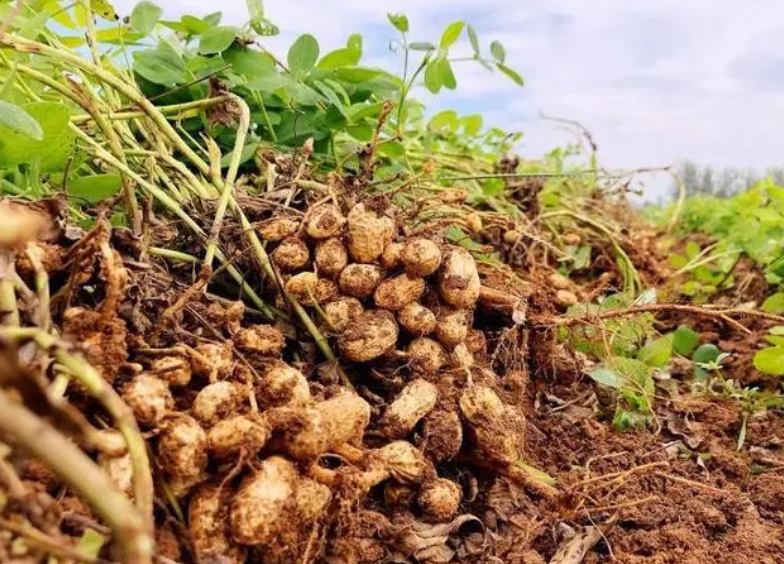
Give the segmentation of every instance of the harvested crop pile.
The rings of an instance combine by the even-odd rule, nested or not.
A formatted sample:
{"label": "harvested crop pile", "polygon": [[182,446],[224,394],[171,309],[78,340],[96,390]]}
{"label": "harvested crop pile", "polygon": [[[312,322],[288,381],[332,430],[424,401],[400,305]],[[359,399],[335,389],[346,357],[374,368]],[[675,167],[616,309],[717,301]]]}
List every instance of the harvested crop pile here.
{"label": "harvested crop pile", "polygon": [[[469,519],[459,467],[506,477],[546,498],[556,495],[551,480],[524,465],[525,419],[513,403],[505,403],[502,377],[494,372],[486,335],[516,327],[510,315],[496,311],[481,330],[473,327],[486,308],[519,306],[525,286],[483,290],[478,263],[466,249],[449,243],[437,229],[420,236],[408,236],[402,210],[382,197],[355,202],[338,192],[327,202],[306,203],[299,219],[274,214],[263,221],[259,236],[266,242],[278,282],[263,297],[284,307],[292,301],[317,323],[316,336],[338,352],[334,360],[323,364],[299,335],[304,327],[283,312],[274,323],[246,310],[242,302],[213,297],[187,282],[187,271],[152,258],[144,262],[113,249],[119,235],[102,219],[91,232],[70,231],[71,241],[62,237],[45,244],[62,259],[55,268],[20,275],[20,284],[35,285],[37,275],[49,284],[51,310],[40,312],[41,302],[19,302],[20,327],[7,334],[26,348],[51,343],[17,369],[41,384],[37,392],[54,407],[66,399],[88,416],[69,420],[68,431],[128,499],[138,503],[142,519],[153,517],[158,531],[179,520],[167,557],[199,561],[219,557],[235,563],[255,558],[265,562],[311,561],[327,557],[337,561],[365,561],[373,551],[387,552],[398,542],[392,537],[365,538],[363,519],[372,514],[391,531],[400,515],[415,520],[404,527],[436,527]],[[40,329],[28,329],[42,313],[52,316],[52,328],[64,338],[58,341]],[[71,485],[65,477],[53,478],[38,495],[49,496]],[[44,243],[32,242],[10,253],[20,267],[26,250],[36,252]],[[22,449],[12,448],[8,460],[24,468],[29,462]],[[46,380],[54,374],[63,382],[54,396]],[[78,518],[94,522],[106,517],[88,510]],[[146,442],[148,451],[130,449],[131,439]],[[33,480],[18,484],[24,492],[39,485]],[[17,390],[24,400],[33,400],[26,389]]]}
{"label": "harvested crop pile", "polygon": [[[605,184],[594,169],[558,180],[565,164],[525,163],[507,152],[516,137],[443,111],[425,124],[418,106],[405,98],[421,71],[430,89],[455,86],[447,51],[465,29],[478,61],[522,84],[499,43],[491,47],[493,60],[482,59],[474,30],[457,21],[446,28],[437,51],[422,42],[422,64],[401,80],[359,65],[361,37],[320,59],[312,36],[297,39],[285,63],[250,46],[272,28],[259,7],[246,31],[218,25],[215,15],[161,23],[154,4],[142,2],[128,22],[141,37],[164,25],[177,33],[154,48],[139,47],[128,70],[97,48],[118,41],[87,24],[89,60],[68,49],[82,38],[61,39],[26,14],[0,29],[2,94],[29,96],[26,108],[0,100],[0,370],[0,563],[337,564],[409,563],[458,564],[784,562],[784,429],[780,385],[773,375],[784,374],[784,318],[744,298],[781,305],[783,292],[770,293],[766,280],[784,275],[738,259],[728,271],[711,270],[711,243],[704,249],[668,230],[668,245],[685,253],[677,267],[624,199],[626,186]],[[59,26],[87,19],[102,1],[58,10]],[[389,20],[404,35],[410,25],[403,15]],[[686,287],[692,302],[671,298]],[[55,135],[49,117],[63,117]],[[740,387],[751,380],[765,389]]]}

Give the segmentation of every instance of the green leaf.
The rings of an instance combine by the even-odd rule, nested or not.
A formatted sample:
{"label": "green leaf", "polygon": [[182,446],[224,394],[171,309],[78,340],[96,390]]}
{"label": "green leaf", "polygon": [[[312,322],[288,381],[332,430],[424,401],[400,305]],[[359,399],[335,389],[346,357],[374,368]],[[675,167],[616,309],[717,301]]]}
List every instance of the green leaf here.
{"label": "green leaf", "polygon": [[347,48],[359,52],[361,55],[362,51],[363,41],[363,36],[358,33],[352,33],[349,37],[347,43]]}
{"label": "green leaf", "polygon": [[101,18],[107,21],[113,22],[119,19],[115,9],[111,3],[106,0],[90,0],[90,6],[92,11]]}
{"label": "green leaf", "polygon": [[209,28],[202,36],[199,45],[199,53],[206,55],[221,53],[229,48],[233,44],[238,32],[238,28],[231,26],[218,26]]}
{"label": "green leaf", "polygon": [[403,144],[399,142],[388,142],[380,144],[378,150],[379,154],[383,155],[390,158],[403,158],[406,152]]}
{"label": "green leaf", "polygon": [[676,353],[687,357],[693,353],[699,342],[699,334],[687,326],[681,325],[673,333],[673,349]]}
{"label": "green leaf", "polygon": [[24,163],[38,163],[39,171],[45,173],[62,171],[65,167],[68,158],[72,155],[74,147],[74,135],[68,127],[70,120],[70,110],[65,104],[54,102],[35,102],[22,107],[31,117],[37,121],[43,131],[43,136],[41,140],[36,140],[7,128],[0,126],[0,167],[7,166],[13,166]]}
{"label": "green leaf", "polygon": [[692,356],[692,360],[694,365],[694,375],[697,380],[703,380],[708,376],[708,372],[699,364],[709,364],[714,362],[719,358],[720,350],[714,345],[709,343],[702,345],[695,350]]}
{"label": "green leaf", "polygon": [[409,22],[407,16],[403,14],[398,14],[388,13],[387,16],[389,21],[396,29],[402,33],[407,33],[409,30]]}
{"label": "green leaf", "polygon": [[784,292],[778,292],[765,299],[761,306],[762,310],[768,313],[777,314],[777,315],[784,314]]}
{"label": "green leaf", "polygon": [[427,65],[425,69],[424,82],[429,91],[434,94],[439,92],[443,85],[443,80],[441,72],[440,58],[438,58],[430,61]]}
{"label": "green leaf", "polygon": [[222,18],[222,12],[218,11],[207,15],[201,19],[209,26],[217,26],[220,22]]}
{"label": "green leaf", "polygon": [[480,47],[477,35],[473,27],[469,23],[466,28],[467,29],[467,33],[474,55],[478,57],[480,56]]}
{"label": "green leaf", "polygon": [[43,139],[44,132],[39,123],[32,116],[19,106],[0,100],[0,127],[4,127],[14,132],[39,141]]}
{"label": "green leaf", "polygon": [[480,251],[484,248],[482,245],[476,242],[460,228],[454,225],[450,225],[444,232],[444,237],[451,242],[461,246],[472,252]]}
{"label": "green leaf", "polygon": [[260,35],[265,36],[277,35],[279,31],[278,27],[267,19],[265,18],[264,13],[263,0],[246,0],[246,4],[250,20],[251,28]]}
{"label": "green leaf", "polygon": [[482,185],[482,193],[487,196],[497,196],[502,194],[506,190],[506,185],[501,178],[492,178],[485,181]]}
{"label": "green leaf", "polygon": [[499,62],[497,64],[497,68],[519,86],[524,86],[524,81],[521,75],[509,67],[504,64]]}
{"label": "green leaf", "polygon": [[692,357],[692,361],[696,363],[710,363],[716,360],[720,354],[720,350],[716,345],[709,343],[702,345],[695,350]]}
{"label": "green leaf", "polygon": [[770,328],[769,331],[770,334],[776,336],[784,336],[784,326],[782,325],[778,325]]}
{"label": "green leaf", "polygon": [[455,43],[459,38],[465,26],[465,22],[461,21],[457,21],[448,25],[443,31],[440,42],[440,49],[445,51]]}
{"label": "green leaf", "polygon": [[196,79],[200,79],[217,72],[226,66],[224,59],[220,56],[204,56],[196,55],[187,62],[187,69],[193,74]]}
{"label": "green leaf", "polygon": [[689,241],[686,245],[684,250],[687,258],[691,260],[697,257],[701,253],[700,247],[697,243],[693,241]]}
{"label": "green leaf", "polygon": [[645,428],[650,422],[651,418],[649,414],[619,409],[616,413],[613,420],[613,425],[617,430],[622,431]]}
{"label": "green leaf", "polygon": [[592,247],[588,245],[580,245],[576,251],[573,256],[573,268],[576,270],[581,270],[589,266],[591,261]]}
{"label": "green leaf", "polygon": [[188,15],[184,15],[181,19],[182,26],[185,28],[186,32],[192,35],[198,35],[204,33],[209,29],[210,25],[208,22],[203,19]]}
{"label": "green leaf", "polygon": [[612,368],[603,364],[586,371],[588,372],[585,373],[595,381],[603,385],[616,389],[621,389],[624,385],[624,378],[616,371]]}
{"label": "green leaf", "polygon": [[315,81],[314,86],[329,100],[330,104],[338,110],[343,116],[347,118],[349,117],[347,109],[344,104],[335,91],[322,81]]}
{"label": "green leaf", "polygon": [[94,559],[98,558],[100,551],[108,540],[105,536],[90,528],[86,528],[79,541],[76,547],[77,551],[86,557]]}
{"label": "green leaf", "polygon": [[762,373],[778,376],[784,375],[784,347],[768,347],[756,353],[753,360],[754,367]]}
{"label": "green leaf", "polygon": [[288,52],[287,59],[290,71],[296,75],[302,76],[309,72],[315,65],[318,59],[319,53],[319,46],[317,40],[311,34],[303,34],[292,45]]}
{"label": "green leaf", "polygon": [[322,69],[330,69],[354,66],[359,63],[361,56],[361,51],[349,48],[340,48],[328,53],[321,58],[317,64],[317,68]]}
{"label": "green leaf", "polygon": [[652,396],[655,391],[651,367],[641,361],[634,359],[615,356],[609,359],[607,364],[611,366],[628,380],[627,385],[623,388],[636,393],[643,392],[648,396]]}
{"label": "green leaf", "polygon": [[256,50],[241,47],[234,45],[223,53],[222,56],[226,63],[230,64],[235,72],[242,75],[247,79],[251,79],[261,76],[278,73],[275,69],[273,60],[267,55]]}
{"label": "green leaf", "polygon": [[158,48],[151,50],[142,50],[134,52],[134,71],[147,80],[151,82],[165,86],[171,86],[187,82],[186,66],[182,57],[166,44],[161,44]]}
{"label": "green leaf", "polygon": [[431,51],[436,49],[436,46],[434,44],[427,42],[413,42],[408,45],[410,50],[419,51]]}
{"label": "green leaf", "polygon": [[465,134],[471,136],[477,134],[481,130],[483,123],[482,115],[477,114],[472,115],[462,118],[462,121]]}
{"label": "green leaf", "polygon": [[781,347],[784,347],[784,336],[768,335],[766,335],[764,339],[773,345]]}
{"label": "green leaf", "polygon": [[452,70],[451,64],[445,56],[440,59],[440,67],[441,79],[444,86],[449,89],[453,91],[456,87],[456,80]]}
{"label": "green leaf", "polygon": [[682,255],[675,254],[670,256],[668,259],[669,264],[675,268],[679,269],[682,268],[688,264],[688,259]]}
{"label": "green leaf", "polygon": [[427,125],[427,129],[432,132],[442,133],[446,131],[454,132],[458,127],[458,120],[456,112],[452,110],[444,110],[434,115],[429,121]]}
{"label": "green leaf", "polygon": [[97,203],[118,193],[122,186],[122,181],[119,174],[99,174],[101,175],[84,176],[76,178],[70,182],[67,188],[67,194],[73,197],[77,197],[85,200],[92,204]]}
{"label": "green leaf", "polygon": [[673,344],[674,336],[670,334],[651,341],[641,348],[637,356],[638,360],[642,361],[649,366],[656,368],[660,368],[666,366],[672,356]]}
{"label": "green leaf", "polygon": [[501,63],[505,63],[506,54],[505,49],[502,44],[498,41],[493,41],[490,46],[490,50],[492,55],[496,62]]}
{"label": "green leaf", "polygon": [[[240,159],[240,165],[241,165],[250,160],[254,155],[259,147],[259,143],[251,143],[246,145],[242,149]],[[234,152],[233,151],[223,156],[221,160],[221,168],[227,168],[230,166],[233,156]]]}
{"label": "green leaf", "polygon": [[143,0],[134,7],[130,17],[130,23],[133,28],[142,34],[147,35],[153,31],[162,14],[162,9],[154,3],[148,0]]}

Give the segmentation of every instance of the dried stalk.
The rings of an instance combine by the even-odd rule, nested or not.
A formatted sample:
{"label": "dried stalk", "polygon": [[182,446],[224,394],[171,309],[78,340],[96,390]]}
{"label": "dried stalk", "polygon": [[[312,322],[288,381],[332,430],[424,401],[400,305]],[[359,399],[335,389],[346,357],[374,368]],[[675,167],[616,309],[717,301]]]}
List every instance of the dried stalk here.
{"label": "dried stalk", "polygon": [[115,486],[104,472],[75,445],[50,424],[36,416],[25,407],[12,401],[4,392],[0,392],[0,432],[12,438],[20,446],[39,459],[91,505],[96,512],[111,528],[115,539],[123,550],[128,564],[151,564],[154,544],[151,532],[139,511]]}

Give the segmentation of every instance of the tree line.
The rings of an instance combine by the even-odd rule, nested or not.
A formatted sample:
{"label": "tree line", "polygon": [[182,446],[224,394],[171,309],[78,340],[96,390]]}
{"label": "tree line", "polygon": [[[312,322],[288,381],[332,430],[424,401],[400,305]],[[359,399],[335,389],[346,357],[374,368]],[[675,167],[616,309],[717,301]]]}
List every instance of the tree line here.
{"label": "tree line", "polygon": [[[685,186],[688,196],[697,195],[712,195],[718,197],[728,197],[746,190],[760,179],[771,178],[777,185],[784,186],[784,167],[770,167],[761,172],[751,168],[740,168],[728,167],[720,168],[708,166],[702,167],[691,161],[687,160],[680,163],[676,169]],[[671,190],[674,195],[678,195],[678,186],[674,181]]]}

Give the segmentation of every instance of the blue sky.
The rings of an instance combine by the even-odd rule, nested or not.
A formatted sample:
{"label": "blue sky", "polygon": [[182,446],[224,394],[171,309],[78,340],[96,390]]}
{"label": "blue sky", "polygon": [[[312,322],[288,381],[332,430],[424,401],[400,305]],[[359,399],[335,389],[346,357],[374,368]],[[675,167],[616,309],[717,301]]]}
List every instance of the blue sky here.
{"label": "blue sky", "polygon": [[[600,160],[607,167],[663,166],[688,157],[704,165],[750,167],[784,166],[784,128],[779,123],[784,117],[784,53],[780,39],[784,34],[784,11],[776,0],[631,0],[483,0],[269,0],[264,4],[267,15],[283,32],[267,44],[281,54],[296,36],[309,31],[320,40],[323,52],[343,45],[350,32],[361,32],[365,37],[365,63],[398,70],[400,57],[387,49],[394,32],[386,22],[386,12],[405,12],[410,18],[412,40],[436,41],[443,26],[457,18],[472,23],[484,45],[497,38],[506,46],[508,62],[527,79],[523,89],[497,73],[491,74],[475,64],[464,64],[457,69],[458,91],[432,99],[422,90],[417,96],[433,107],[451,107],[467,113],[483,113],[486,122],[526,133],[519,153],[532,158],[571,138],[540,117],[540,112],[580,121],[592,131],[600,146]],[[243,0],[157,0],[167,16],[223,10],[225,22],[240,23],[247,19]],[[650,198],[659,195],[668,182],[660,177],[649,182]],[[134,3],[130,0],[113,2],[120,12],[129,13]]]}

